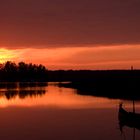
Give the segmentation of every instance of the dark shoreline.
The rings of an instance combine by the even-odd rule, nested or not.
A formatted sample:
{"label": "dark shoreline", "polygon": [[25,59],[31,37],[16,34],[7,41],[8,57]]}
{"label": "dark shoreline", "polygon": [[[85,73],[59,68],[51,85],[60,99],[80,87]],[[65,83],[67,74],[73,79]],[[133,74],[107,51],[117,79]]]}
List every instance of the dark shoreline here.
{"label": "dark shoreline", "polygon": [[78,94],[86,95],[90,95],[102,97],[105,97],[113,99],[135,100],[140,100],[140,70],[109,70],[107,71],[81,71],[81,73],[87,73],[87,75],[79,75],[80,78],[71,80],[71,82],[69,83],[61,83],[59,84],[60,88],[62,86],[64,87],[77,89]]}
{"label": "dark shoreline", "polygon": [[[78,94],[89,95],[112,98],[119,99],[123,99],[130,100],[134,99],[135,100],[140,100],[140,70],[95,70],[97,71],[89,70],[66,70],[68,71],[63,70],[59,70],[53,71],[47,70],[44,75],[40,75],[36,80],[35,76],[34,79],[30,78],[31,79],[23,79],[20,77],[16,77],[16,80],[11,77],[10,81],[9,79],[4,79],[4,76],[2,80],[0,74],[0,87],[5,82],[11,83],[6,86],[12,85],[15,82],[21,82],[20,86],[43,86],[43,82],[60,82],[59,85],[61,87],[74,88],[78,90]],[[66,82],[64,81],[69,81],[69,83],[63,83],[61,82]],[[29,83],[31,82],[32,84]],[[41,82],[42,84],[39,83]]]}
{"label": "dark shoreline", "polygon": [[139,87],[130,87],[130,85],[123,85],[125,86],[119,85],[121,84],[115,85],[111,84],[110,86],[106,86],[109,84],[107,83],[103,85],[99,84],[99,85],[94,83],[90,83],[86,82],[86,84],[81,82],[82,83],[75,82],[71,82],[69,83],[60,83],[59,86],[62,87],[68,88],[72,88],[76,89],[78,94],[83,95],[88,95],[100,97],[106,97],[111,99],[115,99],[132,100],[140,100],[140,91]]}

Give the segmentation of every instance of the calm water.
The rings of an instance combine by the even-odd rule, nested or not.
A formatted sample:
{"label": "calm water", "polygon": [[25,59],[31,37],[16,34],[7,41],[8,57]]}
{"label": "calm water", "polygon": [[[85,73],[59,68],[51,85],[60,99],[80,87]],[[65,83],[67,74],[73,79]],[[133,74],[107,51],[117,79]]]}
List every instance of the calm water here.
{"label": "calm water", "polygon": [[[22,84],[16,83],[15,85],[11,85],[7,84],[0,87],[0,139],[5,140],[43,140],[47,139],[52,140],[111,140],[123,140],[121,139],[129,140],[133,140],[133,129],[126,126],[123,129],[122,135],[119,128],[118,113],[118,106],[121,100],[113,100],[105,98],[100,98],[92,96],[88,96],[78,95],[76,90],[67,88],[59,88],[56,83],[48,83],[48,85],[43,84],[38,84],[34,85],[30,84]],[[127,110],[132,111],[132,102],[127,101],[123,101]],[[140,139],[140,131],[136,129],[136,135],[135,133],[136,140]],[[136,111],[140,113],[140,104],[138,101],[136,104]]]}

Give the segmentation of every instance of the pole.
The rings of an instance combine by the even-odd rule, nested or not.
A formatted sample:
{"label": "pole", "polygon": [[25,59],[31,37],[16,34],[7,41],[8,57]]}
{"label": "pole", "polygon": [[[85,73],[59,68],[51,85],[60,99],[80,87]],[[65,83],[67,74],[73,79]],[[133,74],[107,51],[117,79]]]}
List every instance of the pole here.
{"label": "pole", "polygon": [[135,128],[133,128],[133,140],[135,140],[135,135],[136,131],[135,133]]}
{"label": "pole", "polygon": [[133,98],[133,113],[135,113],[135,102]]}
{"label": "pole", "polygon": [[[133,97],[133,113],[135,113],[135,102]],[[135,140],[135,126],[133,129],[133,140]],[[133,66],[131,66],[131,70],[133,71]]]}
{"label": "pole", "polygon": [[[133,113],[135,113],[135,107],[134,96],[133,97]],[[131,66],[132,76],[132,81],[133,79],[133,66]]]}

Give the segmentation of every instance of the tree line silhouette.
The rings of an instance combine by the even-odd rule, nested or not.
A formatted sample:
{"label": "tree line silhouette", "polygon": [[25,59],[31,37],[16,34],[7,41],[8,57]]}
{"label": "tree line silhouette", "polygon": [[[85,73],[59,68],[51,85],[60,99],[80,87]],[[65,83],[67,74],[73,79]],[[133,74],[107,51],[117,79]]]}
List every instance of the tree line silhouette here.
{"label": "tree line silhouette", "polygon": [[8,61],[2,64],[0,64],[0,81],[23,81],[27,82],[26,81],[30,82],[41,81],[46,81],[47,79],[47,71],[48,71],[46,67],[41,64],[38,64],[40,65],[30,63],[28,64],[24,62],[20,62],[17,64],[14,62]]}
{"label": "tree line silhouette", "polygon": [[[132,69],[128,70],[49,70],[44,66],[40,64],[38,65],[30,63],[28,64],[24,62],[20,62],[17,64],[13,62],[9,61],[5,62],[7,63],[1,64],[0,65],[0,84],[7,82],[13,83],[14,82],[21,82],[18,86],[22,87],[27,85],[32,86],[40,83],[54,81],[60,82],[59,86],[61,87],[65,87],[78,89],[79,93],[88,95],[86,94],[97,96],[103,96],[111,98],[135,99],[140,99],[140,93],[139,95],[140,89],[140,70],[136,70]],[[67,82],[65,81],[69,81],[69,83],[64,83],[62,82]],[[8,87],[10,86],[8,83]],[[0,87],[1,89],[1,84]],[[44,85],[39,85],[42,86]]]}

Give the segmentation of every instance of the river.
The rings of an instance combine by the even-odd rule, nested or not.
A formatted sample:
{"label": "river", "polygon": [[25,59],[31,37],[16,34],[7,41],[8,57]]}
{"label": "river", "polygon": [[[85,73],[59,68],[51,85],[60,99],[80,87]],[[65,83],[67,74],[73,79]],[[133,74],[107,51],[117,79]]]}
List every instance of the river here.
{"label": "river", "polygon": [[[132,101],[123,101],[120,99],[113,99],[91,96],[84,95],[80,95],[76,89],[69,88],[59,87],[57,82],[49,82],[51,83],[33,85],[27,84],[21,86],[19,83],[14,84],[17,86],[12,86],[8,84],[0,87],[0,138],[3,140],[40,140],[46,140],[44,139],[53,140],[121,140],[123,139],[128,140],[132,140],[134,136],[133,135],[134,129],[127,126],[122,127],[124,132],[120,131],[120,127],[118,117],[118,111],[119,103],[123,102],[124,106],[128,111],[132,111]],[[135,132],[135,138],[136,140],[140,139],[140,131],[136,129]],[[140,113],[140,103],[136,101],[136,111]]]}

